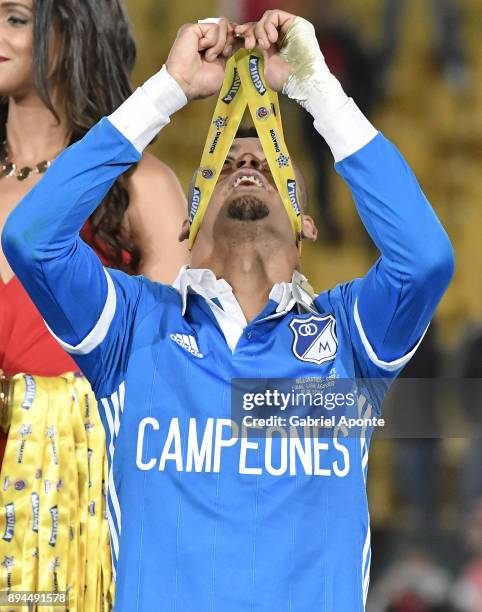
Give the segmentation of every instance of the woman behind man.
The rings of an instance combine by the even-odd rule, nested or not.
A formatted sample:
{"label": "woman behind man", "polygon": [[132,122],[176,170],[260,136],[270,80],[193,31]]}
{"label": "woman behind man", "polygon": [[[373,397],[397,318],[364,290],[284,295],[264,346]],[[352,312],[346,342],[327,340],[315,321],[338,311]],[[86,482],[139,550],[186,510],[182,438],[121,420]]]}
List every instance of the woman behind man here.
{"label": "woman behind man", "polygon": [[[103,116],[110,114],[131,93],[129,80],[135,59],[135,47],[121,0],[0,0],[0,231],[10,211],[39,180],[51,161],[69,145],[79,139]],[[106,265],[122,269],[129,273],[140,273],[160,282],[171,282],[188,257],[184,244],[177,242],[177,231],[186,215],[185,199],[175,175],[162,162],[146,154],[133,172],[125,179],[119,179],[84,229],[83,238],[101,257]],[[0,249],[0,370],[5,374],[0,391],[0,411],[3,391],[3,422],[7,413],[7,389],[20,383],[9,378],[21,372],[32,376],[55,377],[79,369],[50,335],[40,316],[14,275]],[[59,383],[51,404],[71,404],[73,381]],[[15,490],[30,494],[29,479],[16,479]],[[16,452],[14,445],[27,445],[25,435],[18,440],[10,440],[6,455]],[[3,491],[8,491],[9,482],[15,479],[15,473],[5,474],[2,468]],[[88,466],[102,472],[103,462],[100,456],[94,464]],[[3,521],[9,518],[1,515],[0,528],[3,534]],[[0,449],[0,462],[3,455],[4,437]]]}

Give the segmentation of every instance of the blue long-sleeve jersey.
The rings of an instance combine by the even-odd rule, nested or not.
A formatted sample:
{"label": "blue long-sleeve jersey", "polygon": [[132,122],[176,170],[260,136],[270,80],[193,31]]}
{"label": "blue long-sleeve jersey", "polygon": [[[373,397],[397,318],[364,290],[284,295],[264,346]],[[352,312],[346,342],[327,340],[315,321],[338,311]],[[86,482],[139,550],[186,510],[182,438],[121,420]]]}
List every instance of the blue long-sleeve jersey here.
{"label": "blue long-sleeve jersey", "polygon": [[[361,218],[382,255],[365,277],[321,293],[307,310],[296,308],[279,316],[276,302],[270,299],[262,313],[247,325],[234,351],[230,350],[205,298],[189,293],[184,313],[183,298],[177,289],[104,268],[93,251],[79,237],[79,230],[119,175],[140,159],[137,149],[105,118],[77,143],[64,152],[8,218],[2,236],[3,249],[11,265],[59,341],[71,353],[94,387],[106,433],[110,469],[108,511],[116,586],[116,612],[160,610],[238,612],[252,610],[351,612],[363,609],[369,580],[370,536],[365,484],[369,437],[339,435],[323,441],[314,435],[302,440],[275,434],[274,439],[241,437],[231,420],[230,383],[233,378],[393,378],[411,357],[453,273],[453,253],[446,234],[399,151],[380,134],[360,150],[335,165],[351,189]],[[379,401],[357,404],[356,414],[379,413]],[[314,333],[320,344],[306,343],[308,333]]]}

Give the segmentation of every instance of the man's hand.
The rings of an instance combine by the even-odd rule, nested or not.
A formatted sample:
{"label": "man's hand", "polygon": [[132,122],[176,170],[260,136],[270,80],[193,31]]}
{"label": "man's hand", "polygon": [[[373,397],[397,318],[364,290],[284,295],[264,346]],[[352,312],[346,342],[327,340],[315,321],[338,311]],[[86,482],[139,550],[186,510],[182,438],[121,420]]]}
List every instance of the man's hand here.
{"label": "man's hand", "polygon": [[264,56],[265,64],[265,77],[267,85],[272,89],[280,92],[293,71],[287,62],[281,57],[280,52],[281,43],[284,37],[297,18],[293,15],[280,10],[268,10],[263,16],[259,22],[252,22],[235,27],[235,34],[244,37],[245,48],[251,50],[257,47],[261,50]]}
{"label": "man's hand", "polygon": [[240,41],[234,38],[234,25],[223,17],[218,24],[207,23],[187,24],[182,26],[172,47],[166,63],[166,67],[169,73],[179,84],[189,100],[207,97],[219,92],[224,79],[226,61],[241,45]]}

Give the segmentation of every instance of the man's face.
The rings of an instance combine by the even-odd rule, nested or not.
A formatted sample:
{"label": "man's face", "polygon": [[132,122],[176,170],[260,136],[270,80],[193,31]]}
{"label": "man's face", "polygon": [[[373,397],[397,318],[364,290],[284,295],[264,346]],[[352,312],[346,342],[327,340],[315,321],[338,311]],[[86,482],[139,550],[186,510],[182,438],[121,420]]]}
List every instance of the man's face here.
{"label": "man's face", "polygon": [[218,232],[236,237],[236,241],[250,238],[257,239],[270,234],[291,244],[295,242],[289,218],[280,195],[277,190],[260,142],[258,138],[239,138],[234,140],[223,167],[195,242],[213,240]]}

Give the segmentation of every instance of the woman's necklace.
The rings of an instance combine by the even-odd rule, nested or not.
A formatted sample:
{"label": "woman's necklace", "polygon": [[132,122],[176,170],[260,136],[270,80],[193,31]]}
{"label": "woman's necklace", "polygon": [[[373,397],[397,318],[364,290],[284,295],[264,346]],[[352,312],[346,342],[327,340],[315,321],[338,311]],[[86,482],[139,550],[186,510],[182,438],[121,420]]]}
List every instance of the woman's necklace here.
{"label": "woman's necklace", "polygon": [[26,166],[19,169],[15,164],[9,160],[7,146],[7,141],[5,140],[2,146],[2,151],[0,154],[0,179],[6,177],[11,177],[15,176],[19,181],[23,181],[29,178],[33,174],[42,174],[46,172],[50,166],[53,160],[44,160],[32,167]]}

